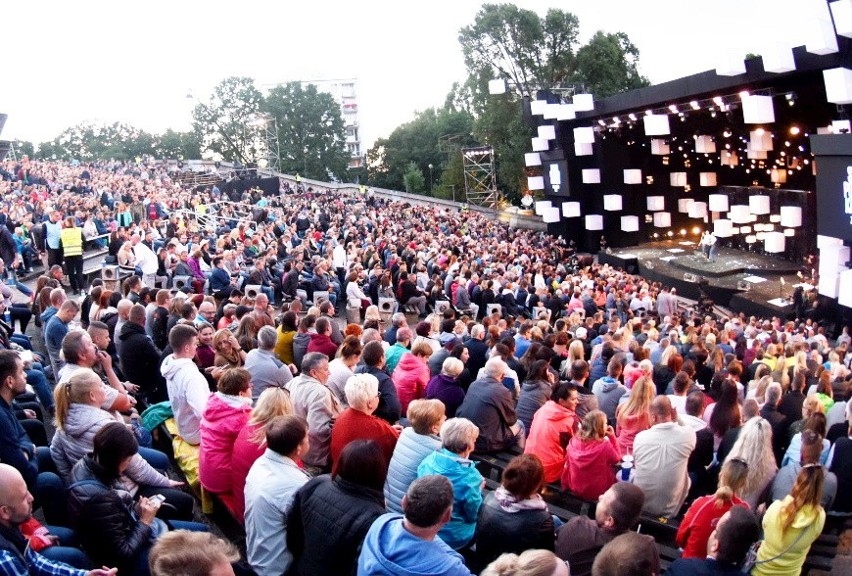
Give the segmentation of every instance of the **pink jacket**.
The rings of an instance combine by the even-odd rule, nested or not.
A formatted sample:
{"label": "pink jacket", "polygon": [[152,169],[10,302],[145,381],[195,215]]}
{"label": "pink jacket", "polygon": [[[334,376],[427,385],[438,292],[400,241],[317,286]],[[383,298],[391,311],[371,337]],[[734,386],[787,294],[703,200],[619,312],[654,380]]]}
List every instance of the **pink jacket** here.
{"label": "pink jacket", "polygon": [[232,487],[231,492],[234,498],[234,506],[233,511],[236,518],[240,521],[244,521],[245,505],[244,493],[247,475],[255,461],[266,451],[266,442],[256,443],[251,441],[261,424],[250,425],[246,424],[239,432],[234,445],[230,468]]}
{"label": "pink jacket", "polygon": [[209,491],[218,494],[230,494],[232,489],[231,462],[235,441],[240,431],[247,423],[251,409],[251,399],[228,395],[218,392],[210,396],[203,414],[200,429],[201,439],[199,461],[199,475],[202,486]]}
{"label": "pink jacket", "polygon": [[617,440],[618,448],[621,454],[632,454],[633,446],[636,435],[640,432],[650,428],[650,419],[648,413],[646,412],[637,416],[625,417],[619,416],[617,420]]}
{"label": "pink jacket", "polygon": [[573,437],[569,443],[566,453],[565,465],[562,475],[562,490],[569,490],[582,499],[595,501],[616,482],[615,470],[614,466],[620,462],[621,456],[616,445],[615,438],[611,437],[600,440],[582,440],[578,437]]}
{"label": "pink jacket", "polygon": [[559,479],[561,474],[565,459],[565,450],[560,439],[560,434],[565,433],[572,436],[576,432],[579,423],[575,413],[549,399],[534,415],[527,439],[524,451],[527,454],[534,454],[540,458],[544,467],[545,481],[549,483]]}
{"label": "pink jacket", "polygon": [[413,354],[403,354],[392,375],[392,379],[397,391],[401,405],[402,415],[406,415],[408,404],[413,400],[423,398],[425,394],[425,389],[430,379],[430,372],[427,363]]}

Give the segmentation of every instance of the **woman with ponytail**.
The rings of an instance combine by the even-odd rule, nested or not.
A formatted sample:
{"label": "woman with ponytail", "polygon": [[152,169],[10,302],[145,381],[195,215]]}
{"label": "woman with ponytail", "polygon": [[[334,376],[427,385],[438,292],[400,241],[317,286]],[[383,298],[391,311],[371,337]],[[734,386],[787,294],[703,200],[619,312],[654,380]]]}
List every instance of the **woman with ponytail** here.
{"label": "woman with ponytail", "polygon": [[764,540],[758,551],[755,566],[752,572],[752,576],[796,576],[800,573],[811,545],[820,535],[824,527],[826,514],[820,503],[822,496],[825,475],[822,466],[818,464],[806,464],[801,470],[792,489],[792,493],[782,500],[776,501],[768,508],[763,520]]}
{"label": "woman with ponytail", "polygon": [[717,491],[713,494],[696,499],[690,507],[679,527],[676,538],[677,544],[683,549],[682,558],[705,558],[707,554],[707,546],[710,535],[714,530],[719,519],[734,506],[742,506],[749,509],[749,505],[738,496],[745,484],[748,474],[748,465],[744,460],[736,458],[726,460],[721,469]]}

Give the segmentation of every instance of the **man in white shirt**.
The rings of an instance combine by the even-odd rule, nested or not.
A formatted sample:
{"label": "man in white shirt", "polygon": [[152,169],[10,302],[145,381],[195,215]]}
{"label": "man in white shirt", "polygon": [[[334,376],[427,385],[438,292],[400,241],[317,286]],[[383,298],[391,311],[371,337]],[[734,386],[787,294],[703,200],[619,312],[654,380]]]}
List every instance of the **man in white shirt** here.
{"label": "man in white shirt", "polygon": [[267,450],[253,465],[246,479],[245,494],[246,507],[245,516],[248,561],[258,576],[278,576],[288,570],[292,561],[292,555],[286,545],[286,518],[292,506],[293,497],[297,490],[309,480],[310,476],[297,465],[308,449],[309,443],[306,421],[302,418],[292,414],[273,418],[266,428]]}
{"label": "man in white shirt", "polygon": [[155,253],[146,244],[142,242],[140,235],[134,234],[131,239],[134,254],[136,261],[136,265],[141,269],[143,283],[150,288],[154,287],[156,273],[158,268],[158,259]]}

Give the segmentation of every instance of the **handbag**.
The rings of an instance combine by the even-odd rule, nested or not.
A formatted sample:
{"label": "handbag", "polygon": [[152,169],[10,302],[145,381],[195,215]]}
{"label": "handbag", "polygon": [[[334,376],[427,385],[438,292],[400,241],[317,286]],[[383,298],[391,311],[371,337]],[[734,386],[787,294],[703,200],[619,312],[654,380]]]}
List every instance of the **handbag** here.
{"label": "handbag", "polygon": [[759,540],[752,545],[747,553],[743,564],[742,571],[749,575],[753,568],[757,565],[771,562],[781,557],[791,550],[801,539],[807,530],[802,530],[797,538],[784,550],[776,556],[760,561],[757,560],[758,551],[764,540]]}

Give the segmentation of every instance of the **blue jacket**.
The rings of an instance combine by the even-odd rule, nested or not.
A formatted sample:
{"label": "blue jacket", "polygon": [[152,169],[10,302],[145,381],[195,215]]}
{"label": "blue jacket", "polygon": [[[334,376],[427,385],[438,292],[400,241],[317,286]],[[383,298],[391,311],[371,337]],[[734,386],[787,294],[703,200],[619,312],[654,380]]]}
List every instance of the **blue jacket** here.
{"label": "blue jacket", "polygon": [[439,538],[429,541],[423,540],[409,533],[403,526],[403,516],[399,514],[389,513],[381,516],[373,523],[366,536],[358,561],[357,576],[419,576],[423,575],[470,576],[471,573],[464,564],[462,556],[453,550]]}
{"label": "blue jacket", "polygon": [[218,292],[230,286],[231,279],[227,271],[221,268],[214,268],[210,277],[210,287],[212,291]]}
{"label": "blue jacket", "polygon": [[38,470],[35,455],[35,448],[17,418],[11,405],[0,399],[0,462],[11,465],[21,473],[30,491],[34,493]]}
{"label": "blue jacket", "polygon": [[389,466],[384,491],[386,506],[389,511],[402,513],[402,499],[411,483],[417,478],[417,468],[428,455],[441,448],[440,438],[430,435],[422,435],[415,432],[413,428],[405,428],[400,435],[394,450]]}
{"label": "blue jacket", "polygon": [[426,457],[418,468],[418,477],[436,474],[444,476],[449,479],[453,486],[454,500],[451,521],[443,527],[439,533],[440,538],[448,545],[454,549],[458,549],[470,542],[474,535],[480,506],[483,500],[481,490],[483,477],[475,467],[473,462],[469,460],[442,448]]}

